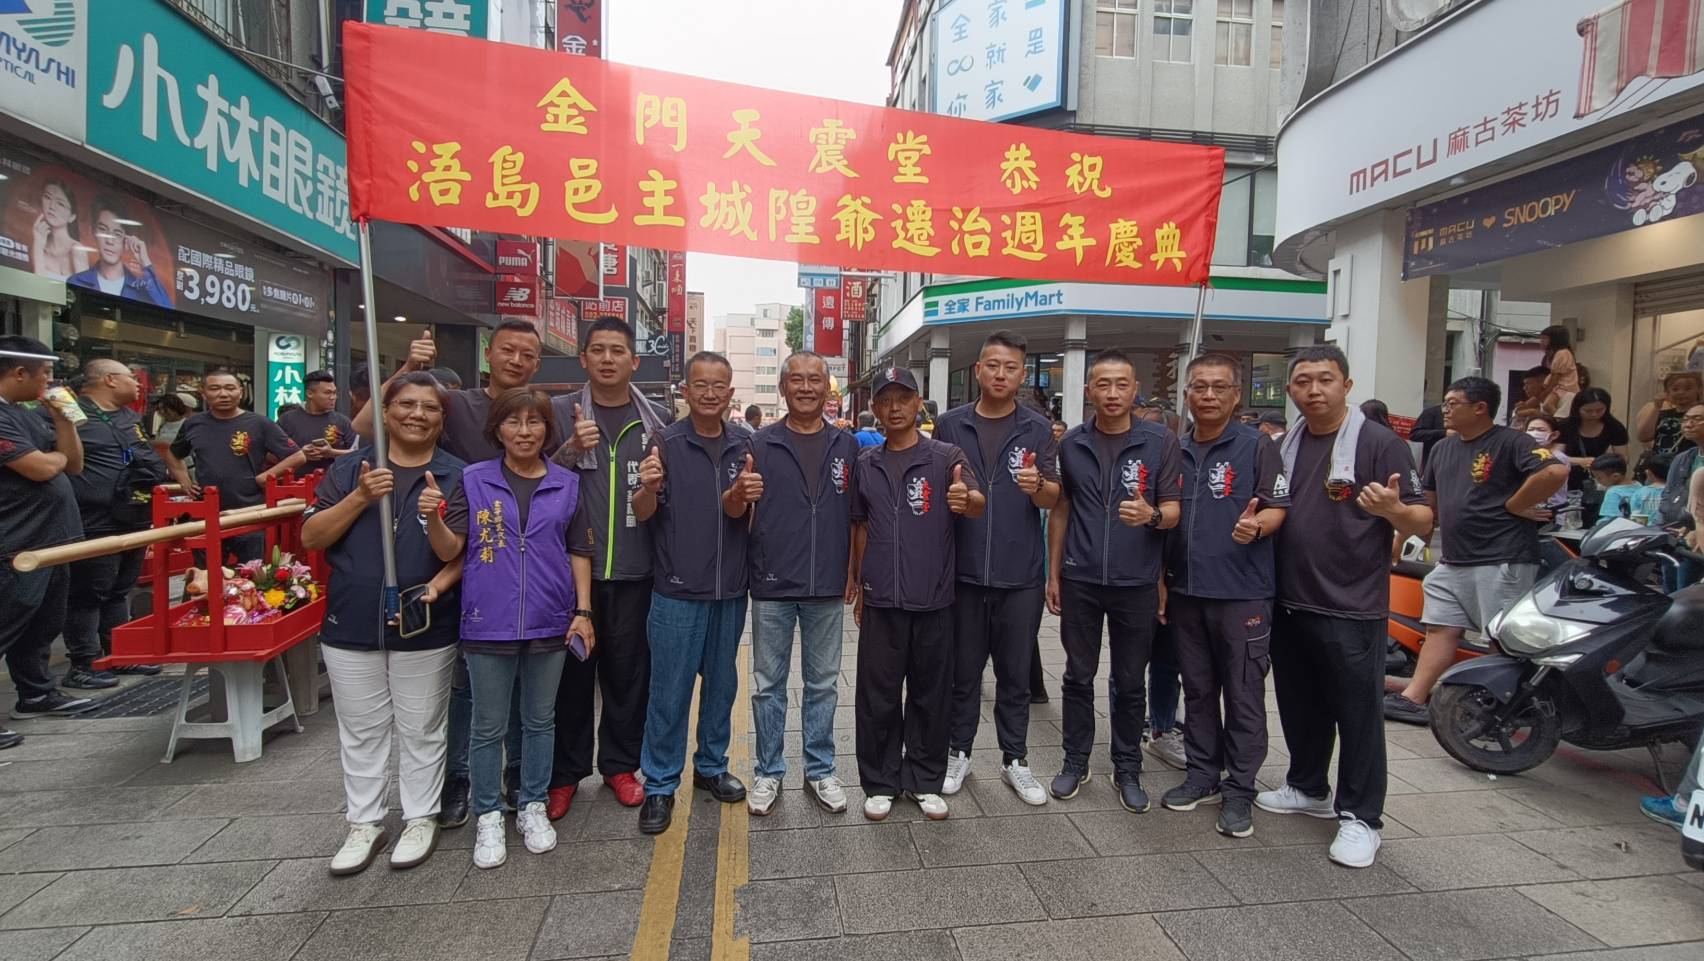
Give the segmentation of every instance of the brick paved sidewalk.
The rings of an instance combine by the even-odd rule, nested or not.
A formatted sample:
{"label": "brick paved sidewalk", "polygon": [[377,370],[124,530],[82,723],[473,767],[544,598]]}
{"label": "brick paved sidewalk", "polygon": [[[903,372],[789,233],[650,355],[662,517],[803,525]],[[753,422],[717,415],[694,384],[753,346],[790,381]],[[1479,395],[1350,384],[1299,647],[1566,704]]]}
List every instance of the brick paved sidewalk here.
{"label": "brick paved sidewalk", "polygon": [[[170,765],[161,765],[168,717],[16,721],[27,743],[0,754],[0,961],[217,961],[635,958],[875,961],[1156,959],[1438,961],[1563,957],[1604,961],[1696,961],[1704,956],[1704,875],[1684,868],[1675,833],[1641,818],[1636,799],[1651,790],[1645,753],[1565,752],[1528,776],[1489,779],[1450,761],[1425,729],[1390,727],[1391,788],[1384,845],[1375,868],[1350,872],[1326,861],[1331,823],[1256,813],[1256,836],[1236,842],[1213,832],[1216,811],[1124,813],[1104,775],[1072,801],[1029,808],[1000,783],[991,722],[980,729],[971,780],[944,823],[925,822],[903,801],[886,824],[864,822],[854,786],[847,814],[824,814],[800,791],[796,662],[787,743],[791,773],[777,813],[765,819],[684,794],[675,830],[655,840],[638,834],[635,818],[592,779],[559,829],[558,851],[532,857],[514,839],[508,865],[491,872],[471,868],[472,828],[446,832],[438,853],[421,869],[393,873],[381,863],[357,878],[331,879],[324,867],[344,833],[333,704],[305,721],[305,733],[274,735],[260,761],[238,766],[213,742],[193,743]],[[1030,763],[1044,781],[1060,763],[1058,621],[1047,618],[1042,645],[1054,702],[1032,710]],[[855,786],[851,700],[856,633],[849,630],[836,723],[841,775]],[[1282,780],[1285,747],[1274,714],[1265,783]],[[1155,797],[1182,777],[1148,758],[1144,783]],[[1091,767],[1108,772],[1103,722]],[[749,776],[749,745],[735,745],[735,772]],[[749,731],[748,701],[736,704],[736,732]]]}

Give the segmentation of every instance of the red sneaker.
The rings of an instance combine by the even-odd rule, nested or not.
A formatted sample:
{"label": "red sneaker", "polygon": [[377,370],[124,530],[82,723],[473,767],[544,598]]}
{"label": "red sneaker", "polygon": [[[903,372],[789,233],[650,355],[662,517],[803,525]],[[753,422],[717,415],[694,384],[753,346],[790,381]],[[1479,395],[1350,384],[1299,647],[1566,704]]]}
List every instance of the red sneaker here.
{"label": "red sneaker", "polygon": [[618,774],[605,777],[605,783],[614,793],[619,803],[624,806],[631,807],[638,807],[644,801],[644,794],[643,787],[637,780],[632,772],[623,772]]}
{"label": "red sneaker", "polygon": [[549,789],[546,810],[548,820],[555,821],[561,819],[569,812],[578,785],[570,785],[562,787]]}

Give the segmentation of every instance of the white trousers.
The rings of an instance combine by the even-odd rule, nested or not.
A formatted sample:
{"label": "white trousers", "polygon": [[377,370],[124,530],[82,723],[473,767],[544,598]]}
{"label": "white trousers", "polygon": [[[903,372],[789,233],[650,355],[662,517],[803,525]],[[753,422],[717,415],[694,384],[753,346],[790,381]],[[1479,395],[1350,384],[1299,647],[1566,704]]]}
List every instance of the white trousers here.
{"label": "white trousers", "polygon": [[457,648],[453,646],[419,652],[357,651],[322,645],[321,650],[331,683],[339,728],[342,767],[347,800],[346,817],[351,824],[376,823],[384,819],[393,731],[399,746],[398,774],[404,819],[432,817],[438,813],[445,776],[448,706]]}

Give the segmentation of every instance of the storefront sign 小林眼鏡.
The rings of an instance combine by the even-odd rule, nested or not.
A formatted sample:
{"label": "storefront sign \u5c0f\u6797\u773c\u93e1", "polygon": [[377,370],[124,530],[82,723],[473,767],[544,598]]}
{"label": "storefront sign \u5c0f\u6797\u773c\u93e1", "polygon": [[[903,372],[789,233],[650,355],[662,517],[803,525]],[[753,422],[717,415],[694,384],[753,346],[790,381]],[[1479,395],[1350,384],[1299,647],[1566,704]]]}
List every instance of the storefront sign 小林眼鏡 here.
{"label": "storefront sign \u5c0f\u6797\u773c\u93e1", "polygon": [[457,224],[487,231],[878,270],[1188,287],[1207,281],[1224,170],[1223,149],[1008,126],[765,90],[532,49],[351,22],[344,26],[352,211],[359,216],[423,225]]}
{"label": "storefront sign \u5c0f\u6797\u773c\u93e1", "polygon": [[306,364],[306,341],[299,335],[274,333],[267,339],[267,383],[266,416],[275,419],[280,408],[289,404],[300,405],[304,403]]}
{"label": "storefront sign \u5c0f\u6797\u773c\u93e1", "polygon": [[88,146],[126,164],[216,202],[266,229],[274,230],[351,264],[358,258],[355,229],[349,217],[345,145],[342,136],[162,0],[129,0],[122,4],[98,4],[88,26]]}

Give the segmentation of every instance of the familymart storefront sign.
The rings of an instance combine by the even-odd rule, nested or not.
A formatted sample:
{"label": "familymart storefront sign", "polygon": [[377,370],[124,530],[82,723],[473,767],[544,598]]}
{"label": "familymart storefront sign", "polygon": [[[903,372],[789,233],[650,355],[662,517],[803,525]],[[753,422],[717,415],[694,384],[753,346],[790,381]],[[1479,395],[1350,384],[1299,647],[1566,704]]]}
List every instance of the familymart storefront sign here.
{"label": "familymart storefront sign", "polygon": [[[878,331],[878,353],[884,355],[908,340],[925,326],[1009,320],[1058,315],[1115,316],[1188,319],[1194,316],[1196,290],[1189,288],[1081,283],[1045,283],[996,279],[927,287]],[[1210,280],[1205,311],[1212,320],[1327,324],[1323,283],[1302,280],[1215,276]]]}

